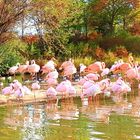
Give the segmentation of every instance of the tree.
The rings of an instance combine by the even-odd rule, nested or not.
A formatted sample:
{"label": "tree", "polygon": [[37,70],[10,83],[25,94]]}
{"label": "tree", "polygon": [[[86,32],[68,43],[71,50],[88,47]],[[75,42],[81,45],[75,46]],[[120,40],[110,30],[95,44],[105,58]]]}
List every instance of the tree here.
{"label": "tree", "polygon": [[116,25],[121,26],[124,28],[122,29],[127,29],[128,26],[134,19],[139,12],[139,11],[136,10],[138,5],[139,0],[93,0],[90,2],[90,6],[89,6],[91,18],[89,19],[90,23],[89,23],[91,27],[94,27],[94,29],[100,32],[104,35],[108,34],[109,33],[113,33],[115,30]]}
{"label": "tree", "polygon": [[33,9],[31,10],[29,15],[31,20],[32,20],[36,29],[38,35],[40,39],[40,43],[38,45],[39,49],[40,48],[42,55],[43,55],[45,51],[51,50],[56,53],[54,54],[57,55],[58,55],[65,52],[65,44],[66,46],[68,42],[70,37],[73,32],[73,30],[78,30],[76,29],[81,28],[83,20],[81,14],[82,16],[83,10],[83,2],[78,0],[64,0],[66,1],[58,0],[45,0],[47,1],[41,0],[35,0],[37,1],[32,1]]}
{"label": "tree", "polygon": [[26,10],[29,5],[28,0],[0,0],[0,44],[5,42],[6,41],[10,38],[12,37],[12,30],[15,25],[17,21],[21,19],[23,14],[24,14]]}

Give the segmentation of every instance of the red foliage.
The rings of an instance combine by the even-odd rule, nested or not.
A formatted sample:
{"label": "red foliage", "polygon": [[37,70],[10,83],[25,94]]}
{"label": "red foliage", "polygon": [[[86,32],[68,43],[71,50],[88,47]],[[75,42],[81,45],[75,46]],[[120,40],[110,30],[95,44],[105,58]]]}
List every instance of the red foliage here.
{"label": "red foliage", "polygon": [[128,57],[128,53],[129,54],[127,50],[125,49],[127,48],[119,47],[121,48],[116,48],[116,52],[115,50],[114,54],[117,58],[118,57]]}
{"label": "red foliage", "polygon": [[23,41],[24,41],[29,44],[31,44],[37,42],[38,42],[39,38],[37,35],[27,35],[29,36],[25,36],[23,37]]}
{"label": "red foliage", "polygon": [[130,32],[134,35],[140,35],[140,23],[134,23],[132,27],[130,28]]}
{"label": "red foliage", "polygon": [[92,33],[88,34],[88,39],[90,40],[94,40],[101,36],[101,34],[99,34],[96,32],[90,32]]}
{"label": "red foliage", "polygon": [[97,57],[101,60],[105,57],[105,53],[104,49],[98,47],[97,49],[96,47],[95,53]]}

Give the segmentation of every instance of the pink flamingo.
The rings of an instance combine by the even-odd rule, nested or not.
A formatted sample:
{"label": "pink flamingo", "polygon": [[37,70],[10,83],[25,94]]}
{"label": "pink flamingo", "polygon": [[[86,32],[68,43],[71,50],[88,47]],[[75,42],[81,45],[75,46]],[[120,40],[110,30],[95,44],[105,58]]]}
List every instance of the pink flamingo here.
{"label": "pink flamingo", "polygon": [[45,74],[55,70],[55,66],[56,66],[55,62],[53,60],[55,59],[52,59],[50,60],[43,66],[41,70],[43,75],[44,74]]}
{"label": "pink flamingo", "polygon": [[27,87],[24,85],[23,87],[22,85],[22,90],[24,93],[25,94],[30,95],[31,94],[31,90]]}
{"label": "pink flamingo", "polygon": [[57,79],[59,74],[58,73],[56,69],[54,69],[54,71],[48,73],[45,79],[54,78],[52,79]]}
{"label": "pink flamingo", "polygon": [[84,90],[83,89],[82,97],[85,96],[94,96],[94,98],[97,94],[101,93],[101,90],[99,85],[98,84],[94,84],[88,88]]}
{"label": "pink flamingo", "polygon": [[119,95],[120,98],[120,94],[124,93],[131,92],[131,87],[127,84],[125,83],[121,77],[119,77],[118,80],[111,85],[111,91],[116,94]]}
{"label": "pink flamingo", "polygon": [[109,74],[110,70],[109,68],[106,68],[102,70],[101,75],[103,77]]}
{"label": "pink flamingo", "polygon": [[24,96],[24,91],[23,93],[22,87],[20,87],[14,91],[14,95],[18,98],[16,99],[19,99]]}
{"label": "pink flamingo", "polygon": [[56,99],[57,92],[53,87],[49,87],[46,92],[46,94],[45,92],[46,96],[51,97]]}
{"label": "pink flamingo", "polygon": [[22,80],[24,80],[24,73],[27,72],[27,69],[29,65],[29,60],[28,62],[27,60],[25,65],[19,65],[18,69],[17,67],[17,72],[21,73],[22,75]]}
{"label": "pink flamingo", "polygon": [[15,78],[15,75],[20,64],[21,63],[17,63],[16,66],[13,66],[9,68],[8,72],[9,74],[13,74]]}
{"label": "pink flamingo", "polygon": [[99,74],[91,73],[87,74],[86,76],[89,80],[98,81],[100,76]]}
{"label": "pink flamingo", "polygon": [[71,87],[71,82],[69,80],[65,80],[67,81],[64,81],[57,85],[56,90],[58,92],[62,93],[62,95],[66,95],[68,93],[69,89],[70,85]]}
{"label": "pink flamingo", "polygon": [[9,86],[2,89],[2,94],[6,96],[7,98],[7,103],[8,101],[8,96],[12,95],[14,93],[14,89],[13,84],[12,82]]}
{"label": "pink flamingo", "polygon": [[57,79],[51,78],[50,78],[46,80],[47,85],[50,86],[56,86],[58,83]]}
{"label": "pink flamingo", "polygon": [[107,88],[108,87],[109,87],[111,83],[111,80],[109,78],[105,78],[107,79],[104,79],[99,82],[98,81],[99,86],[103,86],[101,85],[105,83]]}
{"label": "pink flamingo", "polygon": [[40,70],[40,66],[35,63],[35,60],[32,60],[31,63],[32,64],[27,67],[27,71],[31,74],[32,78],[34,75],[37,77],[36,75],[39,71]]}
{"label": "pink flamingo", "polygon": [[14,93],[14,89],[13,84],[12,82],[10,85],[2,89],[2,94],[6,95],[10,95]]}
{"label": "pink flamingo", "polygon": [[62,63],[59,69],[60,69],[60,70],[65,68],[66,67],[70,66],[74,66],[72,59],[70,58],[69,60]]}
{"label": "pink flamingo", "polygon": [[77,72],[76,67],[74,66],[67,66],[66,68],[65,66],[64,72],[64,76],[68,76],[71,81],[72,79],[72,75]]}
{"label": "pink flamingo", "polygon": [[83,78],[82,78],[78,81],[78,85],[83,86],[85,82],[89,80],[85,75]]}
{"label": "pink flamingo", "polygon": [[74,61],[73,63],[72,59],[68,59],[70,60],[63,62],[59,69],[62,70],[60,69],[64,69],[64,76],[69,77],[70,80],[72,80],[72,75],[77,72],[76,67],[74,65]]}
{"label": "pink flamingo", "polygon": [[86,69],[85,67],[85,72],[92,73],[96,73],[97,71],[97,73],[101,71],[103,71],[101,70],[105,68],[105,63],[103,62],[98,61],[94,63],[89,65],[89,67],[88,65]]}
{"label": "pink flamingo", "polygon": [[138,62],[136,61],[133,68],[130,68],[130,69],[125,72],[127,73],[125,73],[127,78],[130,80],[134,79],[138,79],[139,77],[138,66]]}
{"label": "pink flamingo", "polygon": [[40,88],[39,82],[37,81],[31,85],[31,89],[34,90],[34,97],[36,103],[36,101],[35,90],[39,90]]}
{"label": "pink flamingo", "polygon": [[134,65],[134,60],[132,56],[128,57],[128,63],[123,62],[123,60],[119,61],[119,62],[116,66],[116,67],[113,68],[115,69],[111,68],[114,73],[121,73],[125,74],[126,72],[127,71],[133,67]]}
{"label": "pink flamingo", "polygon": [[22,84],[17,80],[13,80],[13,84],[14,90],[16,90],[20,88],[21,86],[22,88]]}
{"label": "pink flamingo", "polygon": [[93,85],[94,83],[95,85],[95,82],[91,80],[89,80],[84,83],[82,88],[85,89],[86,89]]}
{"label": "pink flamingo", "polygon": [[108,98],[111,94],[110,87],[111,82],[110,79],[106,78],[107,79],[104,79],[99,82],[98,83],[99,87],[100,85],[101,92],[102,92],[104,96],[108,96]]}
{"label": "pink flamingo", "polygon": [[77,94],[76,93],[76,90],[74,86],[70,85],[72,86],[69,86],[68,92],[70,96],[73,95]]}

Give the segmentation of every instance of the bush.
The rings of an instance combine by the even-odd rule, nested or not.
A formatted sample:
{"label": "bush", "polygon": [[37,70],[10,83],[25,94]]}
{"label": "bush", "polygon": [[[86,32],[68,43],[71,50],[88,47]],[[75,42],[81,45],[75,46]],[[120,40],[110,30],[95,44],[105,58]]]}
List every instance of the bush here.
{"label": "bush", "polygon": [[99,47],[100,47],[107,51],[108,50],[116,50],[114,49],[118,46],[124,46],[124,39],[120,37],[105,37],[99,41]]}
{"label": "bush", "polygon": [[87,57],[81,58],[83,57],[76,57],[78,58],[74,58],[74,63],[77,68],[79,67],[80,63],[82,63],[87,66],[93,63],[94,61],[95,63],[95,59],[92,58],[94,57]]}
{"label": "bush", "polygon": [[26,56],[26,46],[27,48],[26,44],[25,44],[19,40],[17,38],[16,40],[12,40],[0,46],[0,56],[1,54],[0,62],[1,66],[0,69],[0,73],[1,75],[5,74],[5,73],[8,69],[10,67],[17,64],[18,62],[23,63],[21,62],[25,62]]}
{"label": "bush", "polygon": [[136,55],[139,55],[140,53],[140,37],[138,36],[129,36],[129,37],[125,39],[125,44],[124,44],[127,50],[132,53]]}
{"label": "bush", "polygon": [[95,53],[97,57],[99,60],[103,60],[105,57],[105,53],[104,49],[98,47],[97,49],[96,47]]}
{"label": "bush", "polygon": [[109,51],[108,51],[105,57],[104,61],[106,65],[106,67],[110,67],[109,68],[114,64],[114,62],[118,60],[119,58],[115,56],[113,52]]}
{"label": "bush", "polygon": [[122,46],[119,47],[118,46],[114,52],[114,55],[117,57],[121,58],[126,57],[128,57],[129,54],[126,48]]}
{"label": "bush", "polygon": [[70,56],[68,57],[71,57],[76,58],[77,56],[80,57],[96,57],[95,50],[98,46],[94,43],[96,42],[91,41],[87,43],[81,43],[74,45],[76,44],[69,44],[67,48],[67,51],[70,52]]}

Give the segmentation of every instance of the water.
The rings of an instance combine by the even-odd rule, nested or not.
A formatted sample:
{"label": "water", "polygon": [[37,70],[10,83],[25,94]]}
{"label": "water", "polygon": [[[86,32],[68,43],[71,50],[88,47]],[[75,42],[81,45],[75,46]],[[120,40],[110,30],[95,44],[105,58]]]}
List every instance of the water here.
{"label": "water", "polygon": [[58,105],[56,101],[51,101],[46,104],[38,104],[32,105],[32,104],[24,106],[18,105],[19,106],[0,107],[0,140],[133,140],[140,139],[140,95],[131,93],[131,96],[125,96],[122,98],[113,97],[111,98],[99,100],[89,100],[86,98],[82,100],[79,98],[69,99],[63,100],[59,100]]}

